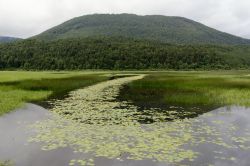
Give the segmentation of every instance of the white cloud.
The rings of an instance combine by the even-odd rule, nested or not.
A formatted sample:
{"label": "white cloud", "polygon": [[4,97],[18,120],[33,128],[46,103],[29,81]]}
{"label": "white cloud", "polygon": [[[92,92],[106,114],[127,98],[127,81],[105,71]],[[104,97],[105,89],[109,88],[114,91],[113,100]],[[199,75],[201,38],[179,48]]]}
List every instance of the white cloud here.
{"label": "white cloud", "polygon": [[61,23],[71,18],[87,14],[100,13],[133,13],[143,15],[149,15],[153,14],[162,15],[170,15],[181,16],[196,20],[214,28],[243,37],[250,38],[250,32],[248,29],[250,26],[250,1],[246,0],[199,0],[0,0],[0,35],[23,37],[30,37]]}

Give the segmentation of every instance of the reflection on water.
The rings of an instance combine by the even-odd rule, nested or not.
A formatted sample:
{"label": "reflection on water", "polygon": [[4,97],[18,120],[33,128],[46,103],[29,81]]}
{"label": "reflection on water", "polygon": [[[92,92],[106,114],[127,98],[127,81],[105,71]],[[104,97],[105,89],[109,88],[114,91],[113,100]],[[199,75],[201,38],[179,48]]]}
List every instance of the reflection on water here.
{"label": "reflection on water", "polygon": [[138,118],[138,122],[142,124],[149,124],[154,123],[158,121],[157,115],[161,115],[161,121],[163,122],[167,122],[183,119],[195,118],[202,114],[207,113],[205,112],[210,112],[210,110],[214,110],[213,109],[196,107],[191,107],[171,106],[163,106],[159,107],[149,106],[138,106],[135,114],[133,115],[136,116],[141,116],[144,118]]}
{"label": "reflection on water", "polygon": [[40,145],[36,144],[28,144],[27,140],[29,136],[33,135],[35,131],[27,130],[27,125],[36,122],[37,120],[41,120],[48,119],[50,115],[47,110],[39,106],[32,104],[28,104],[23,108],[18,110],[4,116],[0,117],[0,160],[10,160],[16,164],[14,165],[21,166],[30,166],[59,165],[65,165],[71,157],[72,152],[68,149],[64,149],[55,151],[47,152],[41,151]]}
{"label": "reflection on water", "polygon": [[[229,107],[223,107],[202,115],[193,119],[192,126],[187,130],[192,130],[194,140],[182,147],[199,153],[197,157],[192,161],[184,161],[180,164],[193,165],[200,165],[231,166],[239,165],[242,166],[248,166],[250,162],[249,153],[250,155],[250,108],[233,106]],[[41,144],[32,143],[28,144],[27,139],[34,134],[33,130],[27,131],[27,125],[35,122],[39,120],[48,119],[50,116],[46,110],[38,106],[31,104],[27,104],[26,107],[10,114],[0,117],[0,160],[11,160],[15,162],[17,166],[42,166],[46,165],[55,166],[61,166],[68,165],[71,159],[78,158],[88,158],[91,154],[74,153],[71,148],[67,147],[49,151],[41,151]],[[123,166],[127,165],[146,166],[165,166],[169,164],[161,162],[155,162],[151,160],[138,160],[138,161],[126,159],[122,160],[112,159],[108,159],[101,157],[97,157],[93,159],[96,166]],[[205,132],[200,130],[207,130]]]}
{"label": "reflection on water", "polygon": [[[203,115],[197,118],[198,122],[193,124],[194,131],[196,130],[199,135],[198,137],[206,139],[207,140],[196,145],[190,145],[185,148],[192,149],[200,153],[199,157],[194,161],[195,165],[205,165],[213,164],[211,165],[221,166],[236,165],[245,166],[249,165],[250,161],[249,155],[250,153],[250,109],[243,107],[232,106],[230,107],[223,107],[210,112]],[[207,125],[211,129],[211,134],[207,133],[208,134],[202,136],[203,132],[199,132],[199,128],[203,125]]]}

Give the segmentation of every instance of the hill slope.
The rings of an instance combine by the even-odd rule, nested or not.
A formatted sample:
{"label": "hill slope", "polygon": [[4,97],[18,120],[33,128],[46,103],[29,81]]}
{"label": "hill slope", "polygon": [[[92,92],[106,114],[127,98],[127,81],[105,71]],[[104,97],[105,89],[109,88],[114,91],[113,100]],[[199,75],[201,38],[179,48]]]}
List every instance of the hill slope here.
{"label": "hill slope", "polygon": [[38,39],[47,40],[52,40],[69,38],[80,37],[103,36],[116,36],[131,37],[139,39],[155,40],[163,42],[183,44],[197,43],[202,44],[250,44],[250,40],[245,39],[221,32],[194,21],[185,18],[179,17],[171,17],[154,15],[150,16],[141,16],[130,14],[119,14],[115,15],[103,14],[96,14],[94,15],[88,15],[75,18],[55,27],[44,32],[34,38]]}
{"label": "hill slope", "polygon": [[8,37],[4,36],[0,36],[0,43],[7,43],[19,40],[22,40],[20,38]]}

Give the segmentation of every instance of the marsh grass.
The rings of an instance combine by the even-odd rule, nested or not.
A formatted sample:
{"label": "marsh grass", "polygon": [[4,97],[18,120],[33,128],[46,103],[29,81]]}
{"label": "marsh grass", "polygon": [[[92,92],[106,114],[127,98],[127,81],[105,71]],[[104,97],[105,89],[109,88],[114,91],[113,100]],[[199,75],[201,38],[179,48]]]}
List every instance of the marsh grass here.
{"label": "marsh grass", "polygon": [[250,78],[246,71],[242,72],[236,71],[238,72],[170,72],[149,74],[148,76],[141,80],[138,80],[129,84],[122,89],[120,96],[121,100],[128,100],[133,102],[141,107],[159,107],[180,106],[185,108],[188,110],[194,107],[198,107],[202,109],[195,109],[194,111],[202,112],[206,112],[217,107],[228,105],[233,105],[250,106]]}
{"label": "marsh grass", "polygon": [[52,73],[54,72],[3,72],[3,75],[0,76],[1,79],[0,84],[0,115],[1,115],[21,106],[25,102],[39,102],[49,99],[55,98],[62,97],[72,90],[83,87],[88,86],[101,81],[108,79],[108,77],[102,76],[97,73],[87,73],[81,72],[83,73],[76,72],[75,74],[71,72],[67,74],[63,73],[59,75],[59,72]]}
{"label": "marsh grass", "polygon": [[32,71],[0,71],[0,82],[12,82],[26,80],[37,80],[44,79],[65,78],[75,76],[80,76],[84,74],[84,75],[88,74],[92,74],[94,73],[90,71],[88,72],[58,72],[42,71],[38,72]]}

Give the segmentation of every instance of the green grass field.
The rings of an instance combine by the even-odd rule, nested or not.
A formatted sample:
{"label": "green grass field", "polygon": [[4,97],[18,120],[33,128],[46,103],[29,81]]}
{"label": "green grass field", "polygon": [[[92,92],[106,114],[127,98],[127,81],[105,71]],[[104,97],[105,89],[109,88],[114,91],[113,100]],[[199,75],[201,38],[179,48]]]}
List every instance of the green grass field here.
{"label": "green grass field", "polygon": [[32,102],[46,100],[46,99],[65,95],[68,92],[72,90],[94,84],[95,83],[106,80],[109,77],[103,76],[102,72],[22,72],[4,71],[0,73],[0,115],[8,112],[18,107],[22,106],[23,103],[28,102]]}
{"label": "green grass field", "polygon": [[222,106],[229,105],[233,105],[250,106],[250,76],[248,71],[229,71],[227,72],[158,72],[152,73],[143,79],[131,83],[123,88],[120,97],[123,100],[127,100],[131,101],[140,106],[152,106],[156,107],[173,106],[181,106],[186,108],[191,107],[198,107],[203,108],[199,111],[207,111],[210,109]]}
{"label": "green grass field", "polygon": [[[128,100],[140,106],[152,106],[157,107],[168,106],[199,107],[203,108],[202,111],[206,108],[213,108],[228,105],[237,105],[250,106],[250,75],[248,71],[206,72],[162,72],[136,72],[139,73],[144,73],[148,74],[144,79],[133,82],[124,87],[122,90],[119,98],[123,100]],[[89,71],[83,72],[36,72],[14,71],[2,71],[0,74],[0,115],[2,115],[21,106],[26,102],[37,102],[46,100],[52,98],[60,98],[70,91],[106,80],[110,77],[110,72],[93,72]],[[133,72],[124,72],[128,74]]]}

